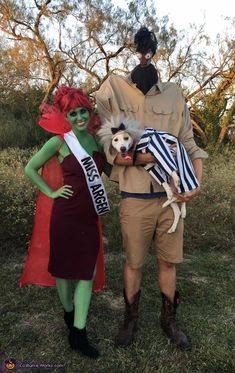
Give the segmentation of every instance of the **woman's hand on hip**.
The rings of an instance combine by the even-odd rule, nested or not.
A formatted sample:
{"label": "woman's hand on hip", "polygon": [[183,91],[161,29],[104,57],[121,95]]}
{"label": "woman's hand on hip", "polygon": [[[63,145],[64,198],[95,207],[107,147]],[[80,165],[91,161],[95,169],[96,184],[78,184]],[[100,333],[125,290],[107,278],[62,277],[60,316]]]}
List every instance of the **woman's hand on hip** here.
{"label": "woman's hand on hip", "polygon": [[68,185],[65,185],[63,186],[57,190],[52,192],[50,197],[54,199],[60,197],[67,199],[73,195],[72,186]]}

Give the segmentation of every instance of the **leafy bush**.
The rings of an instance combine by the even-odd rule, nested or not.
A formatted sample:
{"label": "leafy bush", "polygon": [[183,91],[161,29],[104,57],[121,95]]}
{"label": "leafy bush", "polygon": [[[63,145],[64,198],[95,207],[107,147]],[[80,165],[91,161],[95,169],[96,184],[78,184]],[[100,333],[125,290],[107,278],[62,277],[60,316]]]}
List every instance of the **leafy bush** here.
{"label": "leafy bush", "polygon": [[51,136],[49,135],[36,124],[38,114],[31,115],[23,114],[19,117],[13,112],[4,109],[0,107],[0,149],[5,149],[9,147],[14,148],[20,148],[33,147],[44,141]]}
{"label": "leafy bush", "polygon": [[14,248],[25,246],[28,239],[32,222],[35,196],[35,187],[30,182],[29,183],[24,175],[23,168],[35,150],[22,150],[15,148],[10,148],[0,152],[0,207],[2,224],[0,226],[0,239],[2,248],[9,246],[9,243],[13,243]]}
{"label": "leafy bush", "polygon": [[187,204],[187,216],[185,222],[185,244],[191,248],[199,246],[209,248],[225,249],[230,247],[235,239],[235,223],[234,219],[235,195],[235,179],[234,174],[235,154],[234,149],[229,152],[225,150],[225,154],[215,154],[211,156],[205,161],[202,188],[201,193],[193,200]]}
{"label": "leafy bush", "polygon": [[[104,183],[108,196],[111,210],[110,213],[105,215],[102,219],[103,232],[104,236],[108,241],[106,245],[106,251],[116,252],[120,252],[122,246],[122,242],[120,226],[119,221],[119,206],[120,196],[118,184],[113,182],[110,182],[107,177],[104,177]],[[106,241],[103,242],[106,243]]]}

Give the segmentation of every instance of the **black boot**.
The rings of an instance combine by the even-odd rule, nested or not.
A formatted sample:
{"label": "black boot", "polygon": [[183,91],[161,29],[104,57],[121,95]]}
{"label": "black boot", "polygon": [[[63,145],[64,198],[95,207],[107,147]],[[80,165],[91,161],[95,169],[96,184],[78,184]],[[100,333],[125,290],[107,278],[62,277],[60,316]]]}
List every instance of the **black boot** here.
{"label": "black boot", "polygon": [[74,321],[74,308],[72,311],[68,312],[64,311],[64,320],[69,330],[70,329],[73,327]]}
{"label": "black boot", "polygon": [[176,309],[180,303],[179,294],[176,290],[173,304],[165,294],[161,293],[162,297],[162,306],[160,319],[160,323],[162,328],[166,334],[175,345],[180,348],[185,350],[189,350],[191,349],[191,345],[186,336],[179,328],[176,323]]}
{"label": "black boot", "polygon": [[126,296],[125,289],[123,289],[123,292],[125,303],[124,323],[121,327],[116,337],[115,338],[115,342],[116,346],[125,347],[126,347],[131,344],[132,340],[133,342],[134,335],[137,330],[138,312],[139,301],[141,292],[141,290],[138,291],[135,295],[132,304],[129,304],[129,303]]}
{"label": "black boot", "polygon": [[85,356],[96,359],[100,356],[99,351],[95,348],[89,344],[89,342],[87,338],[86,327],[82,329],[79,329],[73,326],[70,330],[69,337],[69,341],[71,348],[76,350]]}

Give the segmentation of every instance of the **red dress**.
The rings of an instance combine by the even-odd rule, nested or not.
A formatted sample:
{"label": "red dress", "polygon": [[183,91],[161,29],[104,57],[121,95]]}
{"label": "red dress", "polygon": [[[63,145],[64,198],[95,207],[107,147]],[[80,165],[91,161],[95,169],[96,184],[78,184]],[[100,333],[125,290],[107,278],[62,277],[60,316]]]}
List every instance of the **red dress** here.
{"label": "red dress", "polygon": [[[50,226],[52,207],[54,205],[54,201],[38,190],[37,196],[34,222],[31,239],[29,243],[28,251],[24,266],[22,275],[20,279],[19,286],[22,287],[27,284],[31,284],[47,286],[55,286],[55,278],[48,271],[48,265],[50,253]],[[58,161],[57,157],[55,156],[42,168],[42,176],[51,188],[55,190],[64,185],[62,172],[62,168]],[[96,232],[97,228],[99,232],[99,250],[97,262],[97,269],[95,278],[93,284],[93,291],[97,292],[103,289],[105,281],[103,244],[101,219],[98,217]],[[99,172],[103,167],[104,161],[102,156],[99,152],[94,152],[93,155],[98,166]],[[91,199],[90,194],[86,199],[84,194],[84,199],[80,202],[86,204]],[[82,180],[82,174],[79,180],[83,186],[83,190],[85,190],[86,186]],[[69,250],[69,241],[68,241],[64,250]],[[86,218],[84,214],[82,217],[81,221]],[[66,157],[62,163],[67,163]],[[73,262],[70,269],[74,268],[74,264]],[[73,157],[72,155],[68,155],[68,159]],[[77,186],[73,189],[77,191]],[[85,213],[88,213],[87,208]],[[89,192],[87,188],[86,193]]]}
{"label": "red dress", "polygon": [[[63,159],[61,166],[64,180],[63,185],[72,185],[73,195],[67,199],[61,197],[54,200],[51,216],[50,227],[50,256],[49,260],[48,271],[55,277],[67,279],[79,279],[88,280],[92,279],[99,249],[100,238],[98,224],[98,218],[90,194],[82,167],[72,153]],[[97,150],[93,154],[93,158],[101,175],[105,161],[101,154]]]}

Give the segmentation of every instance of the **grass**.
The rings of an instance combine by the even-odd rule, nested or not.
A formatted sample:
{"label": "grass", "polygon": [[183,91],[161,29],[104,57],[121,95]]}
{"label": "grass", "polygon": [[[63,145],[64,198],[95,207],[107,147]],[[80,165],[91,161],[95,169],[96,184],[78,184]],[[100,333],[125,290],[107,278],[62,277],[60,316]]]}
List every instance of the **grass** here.
{"label": "grass", "polygon": [[113,339],[123,315],[123,303],[121,295],[123,257],[119,254],[106,254],[106,275],[107,281],[105,290],[93,296],[88,323],[89,335],[94,344],[99,346],[102,355],[99,360],[94,362],[80,356],[69,349],[67,339],[67,331],[62,319],[62,311],[57,296],[55,288],[48,288],[32,286],[26,286],[22,289],[18,289],[18,281],[22,270],[23,256],[13,255],[10,261],[6,259],[2,265],[1,284],[1,307],[2,349],[1,354],[5,360],[10,357],[25,362],[64,364],[66,372],[126,372],[201,373],[205,372],[232,373],[235,368],[233,351],[234,343],[234,299],[232,295],[234,290],[234,271],[233,262],[234,248],[225,253],[201,250],[186,252],[185,261],[178,269],[178,288],[182,296],[182,302],[179,308],[178,318],[183,330],[191,337],[193,348],[191,352],[183,352],[175,349],[161,332],[158,321],[161,303],[159,293],[155,286],[156,282],[155,276],[156,270],[154,257],[149,255],[144,272],[140,310],[139,330],[134,344],[128,349],[118,349],[114,347]]}
{"label": "grass", "polygon": [[[53,368],[46,370],[42,367],[24,371],[32,372],[105,373],[229,373],[235,372],[234,349],[235,338],[234,325],[234,262],[235,246],[234,233],[235,229],[234,212],[234,155],[212,158],[205,164],[204,181],[201,195],[187,205],[187,213],[185,237],[185,261],[177,267],[178,287],[182,301],[178,311],[178,320],[183,330],[190,336],[193,347],[192,352],[183,352],[173,347],[162,333],[158,321],[161,303],[160,294],[156,286],[157,270],[154,257],[150,251],[144,270],[140,308],[139,330],[134,343],[127,349],[115,349],[113,338],[123,317],[122,280],[122,269],[124,258],[121,249],[121,239],[118,218],[118,194],[117,185],[106,182],[113,212],[103,219],[104,233],[108,240],[105,251],[106,271],[106,287],[104,291],[93,295],[87,328],[91,341],[100,348],[101,356],[97,361],[91,361],[70,350],[68,343],[68,332],[63,321],[63,312],[54,287],[25,286],[22,290],[18,287],[32,224],[34,188],[26,182],[22,172],[23,166],[33,150],[8,149],[0,153],[1,185],[0,206],[4,219],[0,232],[1,238],[0,336],[0,361],[12,358],[18,361],[39,364],[54,364]],[[56,368],[55,364],[62,364],[63,368]]]}

